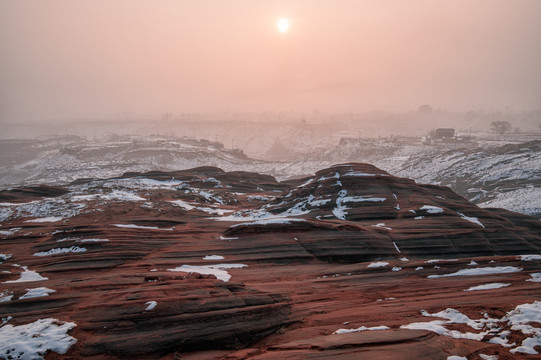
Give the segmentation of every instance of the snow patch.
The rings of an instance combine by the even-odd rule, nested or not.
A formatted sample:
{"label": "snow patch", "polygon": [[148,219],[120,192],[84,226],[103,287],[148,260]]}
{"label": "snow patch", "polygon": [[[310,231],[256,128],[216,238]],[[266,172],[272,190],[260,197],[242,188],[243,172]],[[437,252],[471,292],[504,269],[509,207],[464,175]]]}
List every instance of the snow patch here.
{"label": "snow patch", "polygon": [[27,266],[22,266],[23,271],[24,272],[20,273],[20,278],[16,280],[12,280],[3,282],[4,283],[13,283],[28,282],[39,281],[48,280],[48,278],[42,276],[38,273],[36,271],[28,270]]}
{"label": "snow patch", "polygon": [[44,252],[38,252],[33,254],[33,256],[45,256],[56,255],[60,254],[73,253],[86,252],[87,250],[86,248],[82,248],[77,246],[72,246],[68,248],[54,248],[48,251]]}
{"label": "snow patch", "polygon": [[111,225],[116,227],[123,228],[131,228],[138,229],[153,230],[172,231],[174,230],[174,227],[168,228],[159,228],[155,226],[143,226],[132,224],[113,224]]}
{"label": "snow patch", "polygon": [[369,327],[361,326],[361,327],[353,329],[339,329],[332,333],[334,334],[344,334],[357,332],[368,331],[387,330],[391,329],[390,328],[386,326],[380,325],[381,326]]}
{"label": "snow patch", "polygon": [[218,255],[208,255],[204,257],[203,260],[223,260],[224,258],[224,256]]}
{"label": "snow patch", "polygon": [[182,208],[187,211],[192,210],[196,207],[195,206],[190,204],[189,203],[182,200],[173,200],[168,202],[174,205]]}
{"label": "snow patch", "polygon": [[440,278],[444,277],[465,276],[471,276],[484,275],[495,274],[510,273],[519,272],[523,270],[517,267],[509,266],[505,266],[503,267],[491,267],[468,269],[463,269],[453,273],[441,275],[429,275],[428,278]]}
{"label": "snow patch", "polygon": [[33,223],[52,222],[57,222],[63,220],[63,217],[46,217],[42,218],[38,218],[29,220],[27,220],[24,222]]}
{"label": "snow patch", "polygon": [[344,210],[348,209],[346,207],[342,205],[343,201],[347,194],[347,190],[340,190],[338,194],[338,196],[336,200],[336,206],[332,211],[333,215],[337,218],[342,220],[346,220],[345,219],[347,212]]}
{"label": "snow patch", "polygon": [[532,278],[525,281],[536,282],[541,282],[541,273],[532,273],[530,275]]}
{"label": "snow patch", "polygon": [[434,206],[428,205],[424,205],[419,209],[422,210],[423,210],[430,214],[434,214],[443,213],[444,211],[442,208]]}
{"label": "snow patch", "polygon": [[469,217],[460,212],[457,211],[457,214],[461,216],[461,218],[468,221],[478,225],[484,228],[486,227],[479,221],[477,217]]}
{"label": "snow patch", "polygon": [[145,311],[150,311],[154,309],[157,305],[157,302],[155,301],[149,301],[144,304],[148,306],[145,309]]}
{"label": "snow patch", "polygon": [[496,289],[506,287],[511,285],[511,283],[490,283],[486,284],[475,286],[469,288],[464,290],[465,291],[480,291],[485,290]]}
{"label": "snow patch", "polygon": [[76,242],[83,243],[88,243],[105,242],[109,242],[109,239],[92,238],[88,238],[86,239],[76,239]]}
{"label": "snow patch", "polygon": [[77,325],[73,322],[62,322],[56,319],[50,318],[36,320],[35,322],[24,325],[16,326],[9,324],[0,327],[0,337],[2,340],[0,343],[0,357],[7,359],[34,360],[43,358],[47,351],[52,351],[62,355],[66,353],[67,351],[77,340],[66,333]]}
{"label": "snow patch", "polygon": [[387,262],[372,262],[366,267],[369,268],[377,268],[384,267],[390,264]]}
{"label": "snow patch", "polygon": [[19,300],[28,298],[43,297],[47,296],[51,293],[57,292],[55,290],[47,288],[48,287],[39,287],[37,288],[29,289],[25,289],[28,291],[24,295],[19,298]]}
{"label": "snow patch", "polygon": [[372,225],[373,227],[382,228],[390,231],[391,230],[393,229],[384,225],[386,224],[384,223],[379,223],[375,225]]}
{"label": "snow patch", "polygon": [[305,219],[293,218],[274,218],[270,219],[264,219],[255,221],[248,223],[242,223],[233,225],[229,228],[235,228],[241,226],[254,226],[261,225],[282,224],[290,224],[293,222],[307,222],[307,220]]}
{"label": "snow patch", "polygon": [[384,174],[377,174],[365,173],[353,171],[350,171],[342,175],[345,176],[362,177],[372,177],[377,175],[384,176]]}
{"label": "snow patch", "polygon": [[[429,322],[423,322],[413,323],[401,326],[401,328],[410,329],[427,330],[435,332],[439,334],[459,339],[468,339],[481,341],[487,336],[492,336],[488,341],[489,343],[498,344],[505,347],[515,347],[509,351],[513,354],[519,352],[534,355],[539,354],[535,348],[541,345],[541,329],[530,325],[541,323],[541,301],[536,301],[533,303],[522,304],[517,306],[500,319],[491,318],[485,313],[483,318],[474,320],[454,309],[449,308],[443,311],[432,314],[422,310],[421,315],[428,317],[436,317],[445,319],[447,320],[436,320]],[[481,331],[477,333],[471,332],[462,333],[456,330],[450,330],[445,327],[450,324],[465,324],[475,330]],[[509,344],[507,337],[514,332],[520,332],[528,336],[518,345],[515,343]],[[507,323],[506,330],[502,330],[500,323]]]}
{"label": "snow patch", "polygon": [[4,290],[0,292],[0,303],[7,302],[12,300],[13,296],[12,292],[8,290]]}
{"label": "snow patch", "polygon": [[0,235],[5,236],[10,236],[17,232],[18,231],[22,229],[23,228],[11,228],[7,230],[4,230],[0,231]]}
{"label": "snow patch", "polygon": [[520,260],[525,261],[530,261],[541,260],[541,255],[537,255],[531,254],[529,255],[522,255],[520,256]]}
{"label": "snow patch", "polygon": [[110,193],[106,194],[100,194],[78,195],[72,196],[71,201],[90,201],[94,200],[115,201],[146,201],[146,199],[139,196],[134,193],[129,192],[120,190],[114,190]]}
{"label": "snow patch", "polygon": [[241,268],[248,267],[244,264],[217,264],[215,265],[201,266],[187,265],[183,265],[179,267],[172,269],[167,269],[167,271],[183,272],[190,273],[198,273],[204,275],[213,275],[219,280],[226,282],[230,281],[231,275],[225,269]]}

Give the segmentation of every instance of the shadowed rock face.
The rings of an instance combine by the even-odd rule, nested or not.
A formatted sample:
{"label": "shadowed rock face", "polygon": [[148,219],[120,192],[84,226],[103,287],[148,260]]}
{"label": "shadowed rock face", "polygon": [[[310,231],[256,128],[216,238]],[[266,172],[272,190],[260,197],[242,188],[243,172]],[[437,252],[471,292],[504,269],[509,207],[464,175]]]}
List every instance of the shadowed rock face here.
{"label": "shadowed rock face", "polygon": [[43,198],[52,197],[57,197],[65,194],[69,191],[60,187],[49,186],[45,185],[38,186],[28,186],[19,188],[15,188],[3,190],[0,191],[0,201],[13,202],[23,202],[35,200]]}
{"label": "shadowed rock face", "polygon": [[286,224],[251,224],[233,227],[226,231],[225,235],[233,235],[269,232],[289,232],[314,256],[333,262],[355,262],[398,258],[404,256],[412,258],[423,258],[432,257],[445,258],[533,253],[540,253],[541,228],[538,221],[532,218],[503,210],[481,209],[446,188],[429,185],[419,185],[408,179],[396,178],[370,165],[341,165],[320,171],[314,177],[295,182],[287,193],[276,198],[255,211],[256,215],[268,212],[276,216],[298,216],[308,221]]}
{"label": "shadowed rock face", "polygon": [[[14,317],[6,323],[17,326],[48,317],[77,323],[70,333],[77,341],[64,356],[49,352],[45,358],[172,359],[182,354],[183,359],[289,359],[310,358],[342,359],[359,357],[390,359],[444,359],[452,355],[478,359],[481,355],[497,355],[499,359],[530,358],[522,351],[512,353],[529,335],[513,329],[505,316],[516,307],[541,298],[541,288],[532,274],[541,271],[541,257],[519,257],[525,254],[541,254],[541,224],[538,219],[498,209],[481,209],[444,187],[417,184],[409,179],[396,178],[368,164],[346,164],[319,171],[313,177],[279,183],[270,176],[240,172],[227,172],[211,167],[173,172],[128,173],[115,179],[79,181],[66,186],[60,192],[46,191],[29,202],[25,191],[10,190],[9,204],[1,204],[0,279],[0,318]],[[419,327],[401,328],[409,324],[434,321],[419,311],[437,313],[451,307],[472,319],[486,319],[483,326],[457,322],[442,325],[448,332]],[[509,349],[488,341],[509,329]],[[28,290],[43,287],[53,290],[48,296],[27,297]],[[500,282],[506,286],[465,292],[469,287]],[[486,326],[487,318],[495,319],[493,329]],[[339,329],[347,329],[346,333],[332,334]],[[32,282],[12,282],[32,278]],[[477,341],[470,339],[484,332]]]}

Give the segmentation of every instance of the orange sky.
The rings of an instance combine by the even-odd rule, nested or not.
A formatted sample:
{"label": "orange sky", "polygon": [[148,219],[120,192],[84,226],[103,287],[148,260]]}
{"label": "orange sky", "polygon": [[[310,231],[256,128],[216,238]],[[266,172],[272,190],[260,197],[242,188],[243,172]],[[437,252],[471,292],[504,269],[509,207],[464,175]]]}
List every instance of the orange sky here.
{"label": "orange sky", "polygon": [[[382,109],[396,111],[414,109],[424,103],[453,110],[511,107],[517,109],[541,108],[541,0],[335,0],[331,1],[185,0],[1,0],[0,8],[0,122],[40,118],[108,116],[117,113],[148,114],[191,112],[284,110],[338,112]],[[291,28],[286,34],[279,33],[275,24],[280,17],[290,18]]]}

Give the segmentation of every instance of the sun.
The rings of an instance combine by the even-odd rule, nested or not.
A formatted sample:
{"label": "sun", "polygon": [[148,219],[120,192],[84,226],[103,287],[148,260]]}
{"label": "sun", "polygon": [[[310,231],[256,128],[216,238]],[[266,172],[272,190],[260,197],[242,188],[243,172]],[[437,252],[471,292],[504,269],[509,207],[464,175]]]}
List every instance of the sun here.
{"label": "sun", "polygon": [[290,24],[289,19],[285,18],[280,18],[277,23],[277,27],[280,33],[285,33],[289,30]]}

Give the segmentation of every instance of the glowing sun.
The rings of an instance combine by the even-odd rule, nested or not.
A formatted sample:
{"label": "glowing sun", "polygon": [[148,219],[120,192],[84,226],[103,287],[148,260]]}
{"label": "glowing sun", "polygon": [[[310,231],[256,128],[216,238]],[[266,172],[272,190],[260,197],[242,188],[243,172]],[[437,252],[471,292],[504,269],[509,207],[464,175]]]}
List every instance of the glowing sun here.
{"label": "glowing sun", "polygon": [[277,27],[279,31],[279,32],[284,33],[288,31],[290,27],[290,23],[288,19],[286,18],[280,18],[277,23]]}

